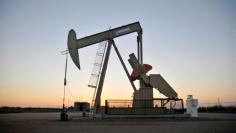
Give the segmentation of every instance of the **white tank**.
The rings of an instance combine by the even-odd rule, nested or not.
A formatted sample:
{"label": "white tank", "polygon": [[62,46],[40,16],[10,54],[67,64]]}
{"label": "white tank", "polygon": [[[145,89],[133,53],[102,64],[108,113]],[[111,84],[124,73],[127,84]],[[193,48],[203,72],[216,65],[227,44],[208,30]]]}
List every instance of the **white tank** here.
{"label": "white tank", "polygon": [[198,117],[198,109],[197,111],[198,103],[198,99],[193,99],[193,96],[192,95],[188,95],[187,97],[186,104],[187,110],[187,114],[188,114],[192,117]]}

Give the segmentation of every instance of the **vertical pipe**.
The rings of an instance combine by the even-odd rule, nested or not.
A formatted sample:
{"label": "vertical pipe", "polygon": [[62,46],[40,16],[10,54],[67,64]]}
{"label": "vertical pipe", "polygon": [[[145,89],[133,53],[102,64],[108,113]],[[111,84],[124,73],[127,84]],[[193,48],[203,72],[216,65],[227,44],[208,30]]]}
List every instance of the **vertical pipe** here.
{"label": "vertical pipe", "polygon": [[68,53],[66,53],[66,58],[65,71],[64,83],[64,87],[63,100],[63,107],[62,111],[65,112],[65,90],[67,82],[66,78],[67,74],[67,67],[68,57]]}
{"label": "vertical pipe", "polygon": [[142,40],[142,30],[139,32],[140,36],[139,34],[140,38],[139,36],[140,46],[140,63],[142,67],[143,63],[143,53]]}
{"label": "vertical pipe", "polygon": [[108,102],[109,101],[105,100],[105,114],[108,114]]}
{"label": "vertical pipe", "polygon": [[[138,31],[138,51],[139,55],[138,53],[138,59],[141,66],[143,66],[143,55],[142,42],[142,29],[139,33]],[[145,87],[145,85],[143,81],[141,79],[140,81],[140,88]]]}
{"label": "vertical pipe", "polygon": [[163,99],[161,99],[161,107],[163,107]]}
{"label": "vertical pipe", "polygon": [[184,112],[184,108],[183,99],[181,99],[182,112],[183,114]]}
{"label": "vertical pipe", "polygon": [[139,63],[140,63],[140,37],[138,33],[137,40],[137,55]]}

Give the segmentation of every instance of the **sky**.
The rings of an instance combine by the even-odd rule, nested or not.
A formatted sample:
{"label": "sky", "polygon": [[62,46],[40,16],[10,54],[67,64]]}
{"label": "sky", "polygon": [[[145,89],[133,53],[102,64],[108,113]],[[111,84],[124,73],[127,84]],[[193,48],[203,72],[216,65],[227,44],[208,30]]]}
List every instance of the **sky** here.
{"label": "sky", "polygon": [[[116,27],[139,21],[143,29],[143,62],[152,65],[153,69],[148,74],[161,74],[165,79],[174,89],[178,94],[179,98],[186,99],[187,95],[191,94],[199,100],[200,105],[217,103],[218,98],[223,103],[236,103],[236,14],[236,1],[232,0],[142,0],[138,1],[132,0],[101,0],[97,1],[87,0],[20,0],[0,0],[0,94],[0,106],[61,107],[62,103],[65,60],[65,56],[60,53],[67,49],[67,37],[70,29],[74,29],[77,33],[77,37],[80,38]],[[68,62],[68,72],[67,74],[68,84],[66,88],[66,105],[73,105],[73,101],[84,101],[91,102],[94,89],[87,87],[91,73],[98,45],[94,45],[79,49],[81,69],[79,71],[70,58]],[[133,91],[129,82],[114,50],[112,48],[102,94],[102,102],[106,99],[132,99]],[[127,60],[130,53],[136,53],[137,49],[136,38],[137,34],[134,33],[114,39],[130,73],[132,70]],[[165,97],[156,90],[154,90],[154,97]]]}

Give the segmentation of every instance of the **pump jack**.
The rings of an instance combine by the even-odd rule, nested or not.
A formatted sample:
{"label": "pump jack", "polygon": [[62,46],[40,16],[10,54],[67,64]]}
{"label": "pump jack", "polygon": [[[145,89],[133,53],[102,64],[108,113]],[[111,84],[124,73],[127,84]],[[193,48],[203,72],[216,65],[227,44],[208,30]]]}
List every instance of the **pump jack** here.
{"label": "pump jack", "polygon": [[[95,98],[94,109],[94,114],[99,113],[100,104],[101,100],[101,95],[104,81],[107,67],[110,54],[111,47],[113,46],[123,67],[132,87],[134,91],[134,101],[136,100],[153,99],[153,88],[157,89],[168,98],[177,98],[177,94],[168,83],[164,80],[160,74],[153,74],[147,75],[147,72],[151,70],[152,66],[147,64],[143,64],[143,50],[142,35],[143,31],[139,22],[135,22],[127,25],[105,31],[92,35],[83,38],[77,39],[75,31],[73,29],[69,31],[68,40],[68,49],[71,57],[75,65],[80,69],[79,52],[77,50],[103,41],[108,41],[108,45],[106,51],[99,80],[96,94]],[[130,59],[128,60],[133,70],[132,74],[130,75],[120,54],[117,48],[115,43],[114,38],[120,37],[137,31],[137,59],[134,53],[130,54]],[[133,82],[135,80],[139,80],[139,89],[137,89]],[[134,102],[132,106],[140,107],[138,106],[143,106],[142,103]],[[145,106],[151,106],[154,104],[149,102],[147,105],[145,102]]]}

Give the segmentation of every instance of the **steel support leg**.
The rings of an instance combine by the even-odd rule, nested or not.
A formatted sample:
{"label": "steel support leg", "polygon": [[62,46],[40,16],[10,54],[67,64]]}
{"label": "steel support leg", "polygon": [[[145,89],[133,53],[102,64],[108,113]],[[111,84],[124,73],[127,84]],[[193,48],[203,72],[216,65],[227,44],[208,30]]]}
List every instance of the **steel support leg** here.
{"label": "steel support leg", "polygon": [[114,40],[112,40],[112,43],[115,50],[121,63],[123,67],[130,82],[132,86],[134,91],[138,91],[137,90],[132,80],[131,79],[131,78],[128,71],[122,58],[115,44]]}
{"label": "steel support leg", "polygon": [[98,112],[99,106],[100,108],[101,96],[102,90],[104,81],[107,68],[109,58],[111,49],[112,42],[109,40],[108,42],[108,46],[106,52],[103,65],[100,78],[99,81],[99,82],[96,95],[95,99],[94,108],[94,114],[97,114]]}

